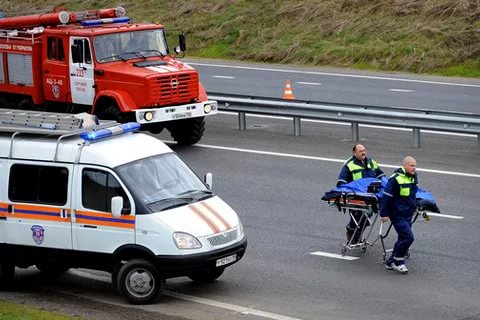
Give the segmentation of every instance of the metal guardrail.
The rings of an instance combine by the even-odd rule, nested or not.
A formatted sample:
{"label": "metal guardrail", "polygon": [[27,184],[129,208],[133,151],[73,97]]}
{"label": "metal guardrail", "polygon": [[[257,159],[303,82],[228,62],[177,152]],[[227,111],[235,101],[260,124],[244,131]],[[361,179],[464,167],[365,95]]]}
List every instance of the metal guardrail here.
{"label": "metal guardrail", "polygon": [[414,148],[420,148],[420,130],[426,130],[473,134],[477,135],[477,141],[480,146],[480,114],[466,113],[407,108],[386,107],[374,106],[345,104],[313,101],[288,100],[273,98],[268,98],[231,94],[226,95],[220,93],[208,92],[209,99],[218,101],[218,110],[238,112],[239,130],[246,130],[246,114],[259,114],[292,117],[295,137],[301,134],[301,118],[324,120],[339,122],[346,122],[351,124],[351,136],[353,142],[359,142],[359,124],[364,124],[413,129]]}

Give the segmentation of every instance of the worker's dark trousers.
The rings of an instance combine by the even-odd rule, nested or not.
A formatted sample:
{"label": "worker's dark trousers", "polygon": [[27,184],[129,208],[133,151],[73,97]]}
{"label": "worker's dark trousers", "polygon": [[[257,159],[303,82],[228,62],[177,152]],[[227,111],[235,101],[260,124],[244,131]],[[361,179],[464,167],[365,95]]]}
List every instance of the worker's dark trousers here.
{"label": "worker's dark trousers", "polygon": [[398,239],[394,246],[391,257],[387,262],[394,262],[398,265],[403,264],[407,253],[409,248],[414,241],[414,237],[412,229],[412,217],[396,217],[391,220],[392,224],[398,235]]}

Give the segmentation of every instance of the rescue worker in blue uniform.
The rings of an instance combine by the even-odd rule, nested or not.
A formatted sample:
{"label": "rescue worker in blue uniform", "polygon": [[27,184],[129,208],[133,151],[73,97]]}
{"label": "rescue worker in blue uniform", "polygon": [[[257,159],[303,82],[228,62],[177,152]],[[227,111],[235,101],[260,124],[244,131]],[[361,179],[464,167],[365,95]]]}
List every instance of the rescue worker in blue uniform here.
{"label": "rescue worker in blue uniform", "polygon": [[408,156],[403,159],[402,167],[396,170],[389,179],[383,194],[380,215],[381,222],[387,222],[390,220],[399,237],[395,244],[391,255],[385,264],[387,270],[394,270],[403,273],[407,273],[408,269],[406,266],[405,261],[409,248],[414,241],[414,237],[412,229],[412,219],[417,209],[416,202],[416,195],[418,188],[418,178],[416,172],[416,160],[412,157]]}
{"label": "rescue worker in blue uniform", "polygon": [[[366,148],[361,144],[355,144],[352,149],[353,153],[352,157],[346,160],[340,172],[337,182],[337,188],[347,183],[364,178],[375,178],[380,179],[384,174],[376,161],[366,156]],[[361,241],[362,233],[368,222],[362,211],[356,210],[350,210],[350,220],[346,228],[347,232],[346,234],[348,243],[355,244]]]}

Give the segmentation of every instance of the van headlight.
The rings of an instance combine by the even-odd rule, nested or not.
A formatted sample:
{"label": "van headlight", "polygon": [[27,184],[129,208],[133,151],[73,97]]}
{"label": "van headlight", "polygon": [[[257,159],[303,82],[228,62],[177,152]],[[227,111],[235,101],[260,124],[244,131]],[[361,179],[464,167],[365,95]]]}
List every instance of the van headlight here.
{"label": "van headlight", "polygon": [[201,243],[200,242],[197,238],[187,233],[181,232],[177,232],[173,233],[173,238],[178,249],[197,249],[202,247]]}
{"label": "van headlight", "polygon": [[238,230],[238,237],[239,239],[243,238],[244,234],[243,224],[239,221]]}

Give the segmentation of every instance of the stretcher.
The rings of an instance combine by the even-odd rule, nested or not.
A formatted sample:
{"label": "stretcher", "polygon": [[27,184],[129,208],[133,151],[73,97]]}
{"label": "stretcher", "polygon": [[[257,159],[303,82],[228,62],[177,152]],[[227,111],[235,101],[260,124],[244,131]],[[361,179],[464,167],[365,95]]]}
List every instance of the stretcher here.
{"label": "stretcher", "polygon": [[[393,249],[386,249],[384,240],[387,238],[392,228],[391,222],[386,226],[387,223],[380,222],[379,233],[372,232],[379,218],[381,195],[380,189],[376,188],[367,192],[363,192],[339,190],[329,191],[321,199],[330,207],[336,207],[338,211],[349,215],[355,223],[355,228],[352,233],[360,232],[361,235],[357,242],[352,236],[343,243],[341,249],[341,254],[345,255],[347,251],[360,251],[364,254],[369,247],[373,246],[377,241],[381,242],[383,254],[383,261],[385,262],[387,252],[391,252]],[[412,219],[412,224],[418,221],[428,222],[431,218],[426,211],[440,212],[434,201],[427,199],[418,198],[417,201],[417,209],[415,214]]]}

